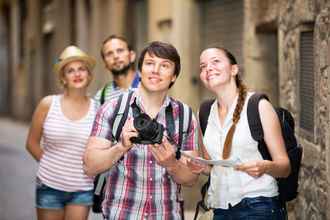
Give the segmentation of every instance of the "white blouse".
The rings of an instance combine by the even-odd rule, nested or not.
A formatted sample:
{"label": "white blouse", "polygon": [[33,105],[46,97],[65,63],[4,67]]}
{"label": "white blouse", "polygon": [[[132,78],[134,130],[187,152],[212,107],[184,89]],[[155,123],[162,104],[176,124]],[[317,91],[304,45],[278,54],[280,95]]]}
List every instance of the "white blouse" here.
{"label": "white blouse", "polygon": [[[217,208],[228,209],[230,203],[233,206],[239,203],[243,198],[250,197],[259,197],[257,196],[272,197],[278,195],[278,189],[276,180],[271,175],[265,174],[258,178],[253,177],[244,172],[234,170],[233,168],[228,167],[214,166],[211,171],[211,183],[208,192],[208,205],[213,208]],[[222,159],[222,153],[226,135],[232,124],[233,113],[237,102],[237,96],[229,110],[223,123],[221,125],[218,115],[218,106],[216,101],[212,104],[205,134],[203,138],[203,142],[212,160],[213,159]],[[239,159],[242,163],[250,161],[262,160],[262,157],[258,150],[258,143],[252,138],[247,119],[247,104],[249,99],[253,93],[248,93],[241,114],[239,122],[237,123],[235,132],[233,137],[231,153],[229,159]]]}

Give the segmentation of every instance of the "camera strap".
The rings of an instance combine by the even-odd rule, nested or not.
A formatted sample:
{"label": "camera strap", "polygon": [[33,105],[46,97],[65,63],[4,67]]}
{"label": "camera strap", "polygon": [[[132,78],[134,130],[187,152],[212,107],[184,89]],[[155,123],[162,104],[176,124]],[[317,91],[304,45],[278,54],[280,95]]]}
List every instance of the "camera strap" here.
{"label": "camera strap", "polygon": [[168,105],[166,108],[165,112],[166,126],[166,130],[167,132],[169,137],[167,137],[171,140],[169,140],[172,144],[175,143],[174,140],[174,136],[173,136],[175,132],[175,125],[174,120],[173,113],[171,105]]}
{"label": "camera strap", "polygon": [[[169,140],[170,142],[174,144],[175,125],[172,108],[170,104],[169,106],[166,107],[166,117],[165,115],[166,121],[166,129],[168,133],[168,135],[171,140]],[[178,143],[175,144],[177,148],[176,151],[176,159],[179,160],[181,156],[181,151],[180,153],[182,140],[182,123],[180,123],[182,120],[181,121],[182,115],[182,110],[179,104],[179,130],[178,133],[179,137],[178,139]]]}
{"label": "camera strap", "polygon": [[135,118],[142,113],[141,112],[141,111],[139,107],[137,106],[136,101],[135,99],[131,106],[132,108],[133,114],[133,118]]}

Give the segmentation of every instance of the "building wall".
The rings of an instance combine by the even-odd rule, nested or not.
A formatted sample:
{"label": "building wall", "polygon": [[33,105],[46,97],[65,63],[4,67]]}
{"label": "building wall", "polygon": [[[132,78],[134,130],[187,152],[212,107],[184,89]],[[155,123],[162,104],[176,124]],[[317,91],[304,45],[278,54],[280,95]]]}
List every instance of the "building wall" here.
{"label": "building wall", "polygon": [[[296,121],[296,132],[302,145],[304,150],[303,161],[300,176],[299,198],[289,205],[290,215],[290,219],[329,219],[329,211],[326,210],[329,205],[329,152],[329,130],[330,126],[329,121],[329,88],[328,69],[329,61],[328,57],[329,9],[328,2],[324,1],[298,0],[291,0],[289,1],[278,1],[278,6],[279,10],[277,19],[278,23],[279,77],[279,100],[281,105],[286,107],[294,113]],[[314,74],[314,117],[315,126],[312,137],[302,127],[301,121],[302,101],[300,98],[300,67],[305,64],[300,61],[302,54],[300,53],[301,41],[300,37],[302,32],[309,29],[314,31],[313,39],[314,55],[314,71],[309,74]]]}
{"label": "building wall", "polygon": [[6,100],[16,100],[8,103],[9,107],[1,111],[6,111],[15,118],[25,120],[30,120],[33,110],[42,97],[50,94],[57,93],[61,91],[57,76],[52,72],[52,68],[61,51],[70,44],[74,44],[82,48],[97,59],[97,66],[94,72],[94,80],[90,88],[90,94],[92,95],[111,78],[109,73],[105,69],[100,54],[100,47],[104,38],[111,34],[115,34],[126,35],[127,29],[125,17],[126,15],[127,1],[118,1],[114,0],[102,1],[77,1],[73,0],[69,1],[64,0],[40,1],[29,0],[19,1],[14,0],[1,3],[1,7],[8,10],[9,33],[7,33],[10,43],[7,49],[9,52],[9,77],[10,81],[8,86],[9,90]]}
{"label": "building wall", "polygon": [[9,75],[9,49],[8,51],[9,37],[8,32],[9,30],[8,11],[2,10],[0,8],[0,114],[3,114],[8,113],[9,109],[8,108],[9,96],[8,91],[10,86],[9,85],[10,80]]}
{"label": "building wall", "polygon": [[[316,23],[317,27],[315,31],[316,33],[316,46],[318,49],[315,58],[316,58],[317,76],[316,78],[318,83],[319,94],[316,94],[320,97],[316,108],[318,117],[317,120],[318,127],[316,132],[320,131],[320,136],[318,136],[318,141],[320,142],[322,151],[325,155],[324,164],[324,171],[325,179],[322,183],[322,193],[324,190],[323,202],[324,206],[329,207],[330,201],[329,202],[330,194],[329,184],[330,180],[330,116],[330,112],[329,108],[330,104],[330,77],[329,73],[330,53],[330,38],[328,33],[330,33],[330,28],[329,24],[330,18],[330,7],[328,3],[321,12],[317,18]],[[330,219],[330,212],[329,208],[326,208],[326,217]]]}
{"label": "building wall", "polygon": [[9,73],[11,80],[10,84],[10,88],[9,99],[14,100],[10,103],[11,105],[9,108],[13,116],[20,119],[28,117],[31,113],[31,104],[29,104],[29,93],[28,82],[28,78],[26,72],[26,65],[24,65],[23,54],[24,39],[20,37],[23,33],[23,27],[22,20],[23,14],[18,1],[14,1],[10,3],[9,12],[9,18],[10,22],[9,26],[10,46],[10,73]]}
{"label": "building wall", "polygon": [[89,28],[90,32],[91,38],[89,42],[89,51],[97,60],[97,64],[94,70],[94,74],[95,76],[90,88],[91,95],[96,93],[97,89],[105,85],[111,78],[111,74],[106,70],[104,65],[100,54],[100,50],[103,40],[108,36],[112,34],[125,35],[127,31],[128,26],[125,26],[126,22],[125,17],[129,12],[126,11],[127,4],[126,0],[121,1],[113,0],[109,0],[105,1],[90,1],[91,7],[91,16],[90,20],[91,24]]}
{"label": "building wall", "polygon": [[266,93],[269,97],[272,103],[277,107],[279,100],[279,86],[278,63],[278,49],[277,18],[278,9],[276,1],[261,0],[257,1],[253,0],[245,0],[244,41],[243,45],[244,49],[244,61],[245,71],[244,78],[249,88],[257,90]]}
{"label": "building wall", "polygon": [[169,1],[155,0],[151,0],[148,7],[149,11],[149,41],[159,40],[171,43],[177,48],[181,58],[181,71],[179,76],[174,85],[170,90],[170,94],[193,106],[196,111],[199,101],[199,84],[195,82],[198,75],[199,45],[199,41],[198,37],[199,29],[198,25],[199,19],[199,10],[197,2],[193,0],[181,1],[177,1],[173,0]]}

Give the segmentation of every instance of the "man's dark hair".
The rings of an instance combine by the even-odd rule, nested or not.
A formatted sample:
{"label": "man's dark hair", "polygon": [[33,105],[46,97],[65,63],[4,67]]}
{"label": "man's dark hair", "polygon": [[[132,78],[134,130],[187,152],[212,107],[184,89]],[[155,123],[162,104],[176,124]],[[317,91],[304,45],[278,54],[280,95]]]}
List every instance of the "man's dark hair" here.
{"label": "man's dark hair", "polygon": [[[141,73],[143,63],[145,56],[146,52],[147,53],[151,55],[154,55],[161,58],[170,60],[170,61],[174,62],[175,67],[174,72],[174,73],[178,78],[181,68],[180,57],[176,49],[173,45],[166,43],[158,41],[152,41],[148,46],[144,48],[140,55],[138,62],[138,69]],[[171,83],[169,87],[170,87],[175,83]]]}
{"label": "man's dark hair", "polygon": [[133,50],[133,47],[132,46],[125,37],[117,35],[111,35],[107,37],[102,43],[101,49],[100,54],[101,52],[101,57],[104,59],[103,49],[105,44],[111,40],[114,39],[118,39],[126,43],[128,50],[131,51]]}

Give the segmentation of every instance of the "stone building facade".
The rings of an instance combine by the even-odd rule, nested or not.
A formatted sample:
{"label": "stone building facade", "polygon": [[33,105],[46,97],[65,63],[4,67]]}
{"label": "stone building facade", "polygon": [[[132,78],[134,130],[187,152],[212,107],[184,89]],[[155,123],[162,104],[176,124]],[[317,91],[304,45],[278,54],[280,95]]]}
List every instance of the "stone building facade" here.
{"label": "stone building facade", "polygon": [[[98,59],[95,76],[91,89],[91,95],[110,78],[110,74],[104,69],[99,52],[103,38],[111,34],[123,34],[131,41],[138,52],[151,40],[161,40],[170,42],[176,46],[182,58],[182,73],[170,93],[191,105],[196,110],[201,100],[210,96],[200,83],[198,66],[199,54],[203,48],[214,44],[226,47],[235,54],[240,64],[241,73],[249,87],[268,93],[273,104],[286,107],[293,113],[296,123],[296,133],[304,150],[303,164],[300,175],[300,193],[298,198],[289,204],[290,219],[330,219],[330,178],[330,118],[329,114],[330,92],[329,66],[330,62],[330,0],[324,0],[149,0],[0,0],[0,113],[9,115],[18,119],[29,120],[36,104],[42,96],[59,91],[57,80],[52,72],[52,66],[58,53],[68,44],[76,44]],[[189,191],[190,201],[197,201],[198,190]],[[189,203],[188,208],[194,208],[195,203]]]}
{"label": "stone building facade", "polygon": [[[276,82],[276,88],[273,92],[279,104],[289,109],[294,115],[296,123],[296,133],[304,150],[303,161],[300,176],[300,193],[297,199],[289,204],[290,219],[330,219],[330,212],[328,208],[330,203],[329,196],[330,136],[329,109],[330,104],[329,55],[329,15],[330,1],[307,0],[267,1],[262,0],[256,1],[245,1],[245,7],[251,16],[248,22],[254,23],[246,26],[250,31],[245,35],[249,35],[245,40],[259,45],[245,44],[250,52],[259,47],[260,57],[247,55],[246,66],[252,70],[245,70],[250,74],[255,67],[252,63],[262,66],[269,63],[269,51],[272,55],[272,59],[277,56],[277,66],[273,76],[265,77],[270,80],[265,86],[272,88],[269,84]],[[251,80],[260,83],[255,76]],[[276,36],[276,40],[272,42],[271,36]],[[256,64],[260,61],[264,64]],[[257,86],[255,88],[264,89]]]}

